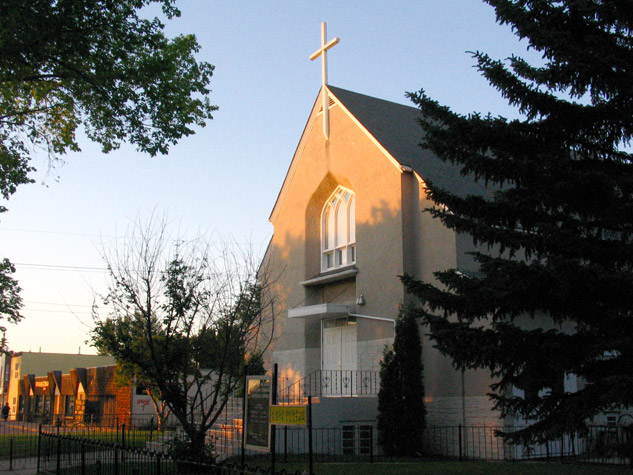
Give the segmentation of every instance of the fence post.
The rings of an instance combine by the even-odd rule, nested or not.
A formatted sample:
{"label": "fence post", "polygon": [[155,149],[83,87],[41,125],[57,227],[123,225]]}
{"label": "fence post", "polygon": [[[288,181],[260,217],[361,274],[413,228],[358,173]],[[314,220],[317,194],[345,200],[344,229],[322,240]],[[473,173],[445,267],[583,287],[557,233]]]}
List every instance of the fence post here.
{"label": "fence post", "polygon": [[126,437],[125,435],[126,425],[124,424],[121,425],[122,435],[122,441],[121,446],[125,448],[126,444]]}
{"label": "fence post", "polygon": [[288,427],[286,424],[284,427],[284,462],[287,463],[287,431]]}
{"label": "fence post", "polygon": [[373,440],[373,425],[371,425],[369,426],[370,430],[369,433],[370,457],[370,463],[372,463],[373,465],[374,459]]}
{"label": "fence post", "polygon": [[9,440],[9,469],[10,471],[13,470],[13,440],[12,436]]}
{"label": "fence post", "polygon": [[118,450],[115,446],[114,453],[114,475],[118,475],[119,473],[119,457]]}
{"label": "fence post", "polygon": [[560,440],[561,444],[561,448],[560,455],[561,461],[564,461],[565,453],[564,455],[565,447],[564,442],[564,438],[562,435]]}
{"label": "fence post", "polygon": [[243,383],[243,389],[242,412],[242,416],[241,439],[241,458],[240,460],[242,469],[244,468],[245,462],[245,431],[246,411],[247,385],[248,367],[247,363],[244,368]]}
{"label": "fence post", "polygon": [[161,471],[161,458],[162,454],[160,453],[158,453],[156,459],[156,475],[160,475]]}
{"label": "fence post", "polygon": [[41,472],[40,471],[40,461],[41,453],[42,433],[42,429],[41,424],[38,429],[38,436],[37,457],[37,473]]}
{"label": "fence post", "polygon": [[[276,433],[276,425],[271,424],[270,428],[271,446],[271,471],[274,475],[275,471]],[[273,367],[272,390],[272,403],[273,405],[277,404],[277,389],[278,369],[278,365],[276,362]]]}
{"label": "fence post", "polygon": [[462,426],[461,423],[458,427],[458,437],[459,455],[459,459],[460,463],[463,459],[462,446]]}
{"label": "fence post", "polygon": [[56,472],[54,473],[58,474],[60,473],[61,463],[61,438],[57,438],[57,445],[56,464]]}
{"label": "fence post", "polygon": [[86,475],[86,468],[85,449],[85,442],[82,440],[80,445],[81,449],[80,448],[81,454],[81,475]]}

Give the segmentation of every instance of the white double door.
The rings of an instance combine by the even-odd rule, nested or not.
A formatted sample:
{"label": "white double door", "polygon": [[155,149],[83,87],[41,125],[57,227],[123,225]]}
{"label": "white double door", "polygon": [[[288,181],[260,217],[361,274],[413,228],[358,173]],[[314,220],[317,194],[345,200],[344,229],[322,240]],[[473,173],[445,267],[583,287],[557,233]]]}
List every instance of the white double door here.
{"label": "white double door", "polygon": [[356,325],[348,325],[346,326],[338,326],[327,328],[323,328],[323,364],[322,366],[324,383],[328,385],[329,391],[332,395],[346,394],[355,394],[356,390],[355,386],[357,363],[357,344]]}

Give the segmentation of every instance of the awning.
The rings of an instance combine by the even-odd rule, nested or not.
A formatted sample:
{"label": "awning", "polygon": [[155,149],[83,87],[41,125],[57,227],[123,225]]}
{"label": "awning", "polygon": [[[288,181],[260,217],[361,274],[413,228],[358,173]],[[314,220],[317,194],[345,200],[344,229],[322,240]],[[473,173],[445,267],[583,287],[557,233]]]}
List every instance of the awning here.
{"label": "awning", "polygon": [[321,304],[301,307],[290,309],[288,311],[288,318],[308,318],[313,319],[336,318],[348,317],[355,309],[350,309],[350,305],[333,303],[325,303]]}

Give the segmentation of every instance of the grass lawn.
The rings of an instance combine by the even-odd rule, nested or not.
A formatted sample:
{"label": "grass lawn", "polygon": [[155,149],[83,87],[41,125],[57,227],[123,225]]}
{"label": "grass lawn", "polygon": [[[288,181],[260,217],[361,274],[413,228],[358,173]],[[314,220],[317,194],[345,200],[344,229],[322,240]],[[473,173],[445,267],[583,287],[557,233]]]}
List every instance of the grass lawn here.
{"label": "grass lawn", "polygon": [[[382,475],[447,475],[550,475],[608,475],[631,474],[630,468],[624,467],[613,467],[597,465],[578,465],[554,463],[524,462],[430,462],[383,462],[371,464],[367,463],[323,463],[315,464],[314,471],[316,475],[369,475],[373,474]],[[278,471],[285,467],[288,474],[301,473],[307,469],[307,465],[297,464],[283,464],[277,467]],[[109,465],[99,467],[87,466],[86,475],[107,474],[114,472]],[[162,472],[168,474],[175,474],[174,467],[162,465]],[[72,475],[77,473],[77,468],[61,470],[60,475]],[[153,470],[153,464],[134,466],[137,470]],[[132,466],[119,468],[119,473],[140,473],[132,471]]]}
{"label": "grass lawn", "polygon": [[[0,458],[5,459],[9,457],[10,449],[14,458],[31,457],[36,456],[39,439],[38,433],[17,432],[7,434],[0,434]],[[102,431],[89,433],[85,432],[68,432],[64,435],[71,436],[80,437],[88,441],[112,443],[122,443],[121,435],[118,439],[115,431]],[[147,440],[150,440],[150,432],[136,431],[130,433],[126,433],[125,443],[125,447],[144,448]],[[56,439],[47,437],[42,437],[42,448],[45,453],[51,452],[50,446],[56,445]],[[155,439],[156,432],[152,433]]]}
{"label": "grass lawn", "polygon": [[[316,475],[365,475],[370,474],[401,475],[418,474],[431,475],[464,475],[469,474],[480,475],[555,475],[607,475],[632,474],[631,469],[626,467],[614,467],[598,465],[578,465],[554,463],[528,462],[451,462],[429,461],[427,462],[383,462],[371,464],[367,463],[323,463],[315,464],[314,471]],[[283,464],[276,469],[285,468],[289,474],[302,471],[307,469],[307,464]]]}
{"label": "grass lawn", "polygon": [[21,435],[17,436],[9,435],[0,435],[0,458],[4,459],[8,458],[11,450],[14,457],[30,457],[37,454],[38,434],[32,435],[28,434],[26,435]]}

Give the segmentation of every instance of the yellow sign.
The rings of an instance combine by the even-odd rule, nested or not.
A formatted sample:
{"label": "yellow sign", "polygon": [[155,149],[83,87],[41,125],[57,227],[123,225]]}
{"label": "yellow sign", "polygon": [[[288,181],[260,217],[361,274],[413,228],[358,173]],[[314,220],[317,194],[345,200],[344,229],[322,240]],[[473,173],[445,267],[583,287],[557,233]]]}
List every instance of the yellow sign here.
{"label": "yellow sign", "polygon": [[307,425],[307,413],[306,406],[280,405],[270,405],[270,423],[280,425]]}

